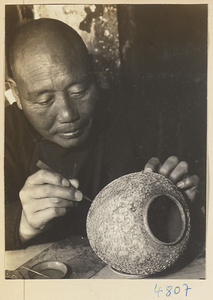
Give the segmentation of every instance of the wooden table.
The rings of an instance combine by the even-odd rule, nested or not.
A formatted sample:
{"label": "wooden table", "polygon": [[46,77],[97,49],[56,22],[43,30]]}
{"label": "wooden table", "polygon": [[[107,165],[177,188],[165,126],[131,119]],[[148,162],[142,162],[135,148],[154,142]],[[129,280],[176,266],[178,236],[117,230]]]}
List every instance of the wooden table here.
{"label": "wooden table", "polygon": [[[55,243],[31,246],[24,250],[8,251],[5,252],[5,270],[17,270],[25,279],[29,279],[28,271],[22,267],[24,266],[30,268],[40,262],[51,260],[59,261],[65,263],[68,267],[68,273],[66,278],[71,279],[79,279],[77,278],[86,279],[125,279],[126,277],[116,273],[109,268],[103,261],[98,258],[91,248],[87,239],[79,236],[72,236],[64,240],[59,241]],[[168,273],[164,276],[161,274],[155,275],[155,278],[162,279],[205,279],[205,256],[202,254],[193,261],[182,269]]]}

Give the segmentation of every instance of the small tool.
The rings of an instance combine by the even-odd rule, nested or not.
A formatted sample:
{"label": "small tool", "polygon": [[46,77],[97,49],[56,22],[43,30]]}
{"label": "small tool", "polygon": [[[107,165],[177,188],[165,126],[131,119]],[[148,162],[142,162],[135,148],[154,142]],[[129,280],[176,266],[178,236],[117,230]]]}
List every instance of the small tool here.
{"label": "small tool", "polygon": [[44,277],[46,278],[50,278],[50,277],[46,275],[41,273],[28,268],[24,266],[21,267],[31,272]]}
{"label": "small tool", "polygon": [[[53,172],[54,172],[52,169],[43,162],[40,160],[39,159],[36,165],[39,169],[46,170]],[[92,203],[92,200],[85,195],[83,193],[83,198]]]}

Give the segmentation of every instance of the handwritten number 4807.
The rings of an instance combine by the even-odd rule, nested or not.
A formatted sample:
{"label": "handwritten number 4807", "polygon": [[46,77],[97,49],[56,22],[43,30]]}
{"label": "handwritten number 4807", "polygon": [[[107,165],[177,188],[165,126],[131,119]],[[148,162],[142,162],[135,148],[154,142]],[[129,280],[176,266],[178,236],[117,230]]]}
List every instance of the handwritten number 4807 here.
{"label": "handwritten number 4807", "polygon": [[184,293],[187,298],[188,295],[188,291],[192,288],[189,288],[187,284],[183,284],[182,286],[177,286],[173,288],[173,286],[172,285],[168,286],[167,285],[165,290],[163,290],[160,285],[160,287],[156,286],[158,285],[156,283],[154,290],[154,291],[157,295],[159,297],[161,292],[162,293],[164,292],[166,293],[166,297],[168,297],[172,295],[172,293],[176,295],[180,293],[182,294]]}

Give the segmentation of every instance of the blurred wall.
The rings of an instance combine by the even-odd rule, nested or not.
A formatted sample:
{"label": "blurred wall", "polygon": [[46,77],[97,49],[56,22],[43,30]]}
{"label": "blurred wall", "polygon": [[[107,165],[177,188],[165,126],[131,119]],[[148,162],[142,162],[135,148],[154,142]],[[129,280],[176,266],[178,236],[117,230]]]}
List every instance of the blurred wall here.
{"label": "blurred wall", "polygon": [[206,152],[207,105],[207,23],[208,9],[207,5],[117,5],[121,61],[121,75],[123,88],[129,88],[129,108],[128,112],[129,122],[139,158],[142,156],[141,161],[152,156],[159,156],[163,162],[169,155],[177,155],[179,159],[188,161],[191,174],[199,174],[201,181],[200,187],[202,200],[205,201]]}

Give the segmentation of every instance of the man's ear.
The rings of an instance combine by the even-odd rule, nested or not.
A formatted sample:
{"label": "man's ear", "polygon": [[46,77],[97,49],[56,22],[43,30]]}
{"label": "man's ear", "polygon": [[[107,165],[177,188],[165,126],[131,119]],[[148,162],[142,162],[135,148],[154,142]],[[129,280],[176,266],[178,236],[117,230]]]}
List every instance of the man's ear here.
{"label": "man's ear", "polygon": [[9,86],[12,91],[14,97],[17,103],[18,108],[21,110],[23,109],[22,106],[19,96],[19,92],[15,81],[11,78],[8,78],[7,83],[8,81]]}

